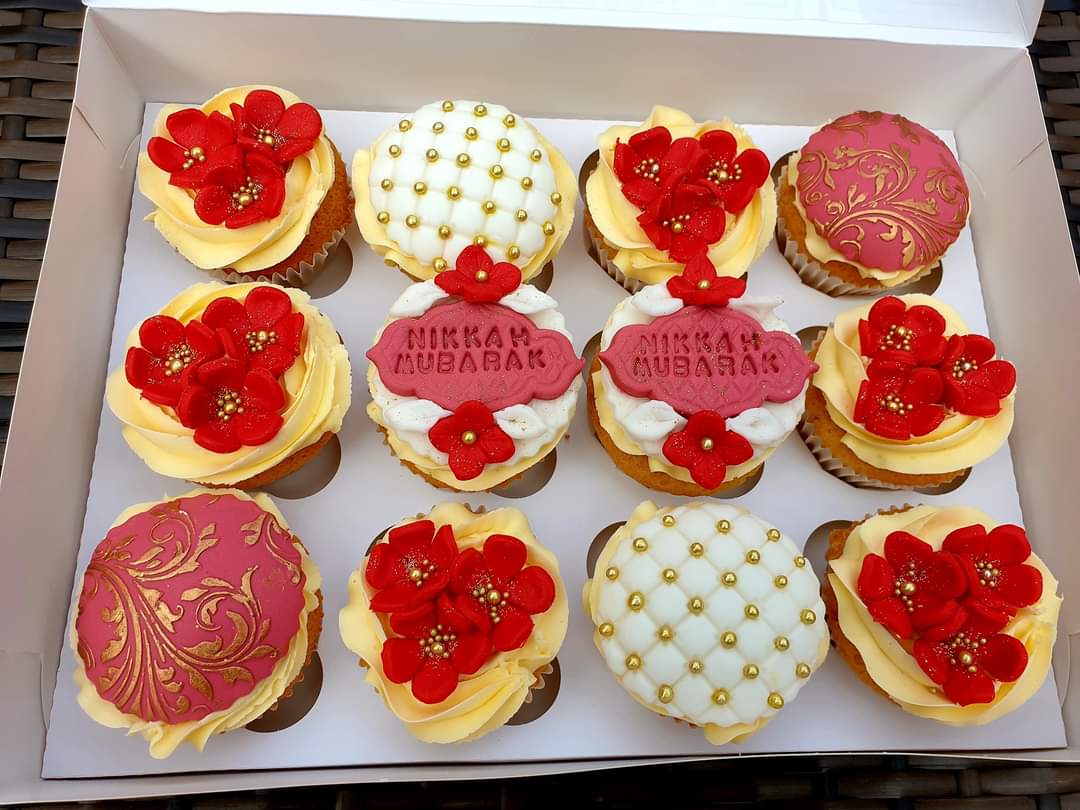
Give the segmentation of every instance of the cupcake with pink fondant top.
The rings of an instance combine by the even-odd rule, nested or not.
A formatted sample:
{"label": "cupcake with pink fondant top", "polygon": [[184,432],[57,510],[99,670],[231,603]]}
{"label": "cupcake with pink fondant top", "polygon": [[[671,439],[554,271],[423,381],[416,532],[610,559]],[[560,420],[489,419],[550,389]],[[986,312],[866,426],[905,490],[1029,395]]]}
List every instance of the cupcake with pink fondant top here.
{"label": "cupcake with pink fondant top", "polygon": [[861,111],[840,117],[820,128],[788,160],[779,180],[778,245],[803,282],[833,296],[893,291],[909,285],[932,272],[966,225],[970,204],[969,192],[957,159],[948,146],[928,129],[897,114]]}

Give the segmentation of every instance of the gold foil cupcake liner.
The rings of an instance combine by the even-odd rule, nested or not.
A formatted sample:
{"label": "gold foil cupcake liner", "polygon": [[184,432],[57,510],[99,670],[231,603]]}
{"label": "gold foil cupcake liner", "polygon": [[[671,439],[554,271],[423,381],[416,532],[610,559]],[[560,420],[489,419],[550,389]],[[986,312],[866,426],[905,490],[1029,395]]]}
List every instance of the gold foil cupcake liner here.
{"label": "gold foil cupcake liner", "polygon": [[800,252],[797,240],[788,232],[785,217],[778,211],[777,217],[776,238],[777,244],[784,257],[799,276],[804,284],[833,297],[900,292],[931,273],[934,267],[926,268],[904,283],[894,287],[869,289],[845,282],[826,272],[819,263]]}
{"label": "gold foil cupcake liner", "polygon": [[301,288],[312,282],[331,254],[344,236],[346,227],[332,232],[330,240],[326,241],[314,255],[311,261],[300,262],[296,268],[288,267],[284,273],[276,272],[272,274],[258,273],[241,273],[225,268],[206,271],[214,278],[229,283],[244,283],[259,282],[276,284],[280,286]]}

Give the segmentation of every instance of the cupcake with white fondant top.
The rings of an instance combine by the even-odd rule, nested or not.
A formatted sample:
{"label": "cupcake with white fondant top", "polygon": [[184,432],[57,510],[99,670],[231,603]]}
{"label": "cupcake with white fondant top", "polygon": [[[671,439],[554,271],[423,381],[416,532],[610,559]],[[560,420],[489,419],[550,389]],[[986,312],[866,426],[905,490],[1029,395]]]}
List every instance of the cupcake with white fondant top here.
{"label": "cupcake with white fondant top", "polygon": [[461,491],[489,490],[515,478],[549,454],[565,434],[575,410],[583,361],[577,356],[554,298],[521,281],[521,271],[513,264],[495,261],[481,247],[469,246],[456,257],[454,265],[431,280],[413,284],[395,302],[369,353],[368,384],[372,399],[367,412],[383,434],[390,449],[404,465],[436,486]]}
{"label": "cupcake with white fondant top", "polygon": [[528,122],[501,105],[460,100],[427,104],[382,134],[369,149],[360,149],[353,158],[352,173],[356,218],[365,241],[388,263],[417,280],[430,279],[450,266],[466,246],[484,246],[493,259],[515,264],[526,282],[536,276],[560,249],[571,227],[577,193],[574,175],[561,153]]}

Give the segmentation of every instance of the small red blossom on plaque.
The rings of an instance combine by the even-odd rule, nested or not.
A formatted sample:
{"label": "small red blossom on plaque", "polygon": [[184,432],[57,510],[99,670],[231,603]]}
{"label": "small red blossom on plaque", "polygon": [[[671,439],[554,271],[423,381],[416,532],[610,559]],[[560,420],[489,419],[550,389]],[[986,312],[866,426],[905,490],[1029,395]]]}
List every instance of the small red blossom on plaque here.
{"label": "small red blossom on plaque", "polygon": [[434,282],[444,291],[451,295],[460,295],[467,301],[475,303],[493,303],[517,289],[521,282],[521,270],[509,262],[495,263],[483,248],[473,245],[462,250],[457,259],[453,270],[444,271],[435,276]]}
{"label": "small red blossom on plaque", "polygon": [[855,421],[865,425],[868,431],[886,438],[901,441],[931,433],[944,421],[946,414],[944,406],[940,404],[944,389],[941,374],[934,368],[912,367],[904,363],[891,360],[874,360],[867,369],[868,378],[861,383],[853,415]]}
{"label": "small red blossom on plaque", "polygon": [[647,236],[657,248],[667,252],[672,260],[683,263],[688,262],[722,237],[726,226],[725,212],[716,202],[711,192],[704,186],[681,182],[668,192],[659,195],[638,217],[638,221]]}
{"label": "small red blossom on plaque", "polygon": [[474,548],[463,550],[452,565],[450,586],[457,609],[482,631],[490,633],[495,651],[506,652],[522,647],[530,636],[534,625],[531,615],[545,612],[554,603],[556,588],[550,574],[540,566],[527,566],[527,547],[519,539],[503,534],[493,534],[485,540],[482,552]]}
{"label": "small red blossom on plaque", "polygon": [[253,288],[242,302],[229,296],[218,297],[208,305],[201,318],[204,324],[214,330],[229,356],[248,362],[252,368],[264,368],[277,378],[293,364],[301,349],[301,343],[305,320],[302,313],[293,312],[292,301],[285,291],[273,285],[264,285]]}
{"label": "small red blossom on plaque", "polygon": [[946,342],[943,336],[946,325],[943,317],[934,308],[924,305],[907,306],[903,300],[894,296],[887,296],[878,300],[871,308],[867,318],[859,321],[860,351],[863,356],[873,359],[880,357],[920,365],[937,365],[945,355]]}
{"label": "small red blossom on plaque", "polygon": [[202,185],[209,170],[220,165],[235,165],[242,161],[242,149],[236,144],[236,125],[228,116],[216,111],[208,115],[197,109],[187,108],[172,113],[166,119],[165,126],[172,140],[158,136],[151,137],[147,145],[147,154],[155,165],[170,174],[170,185],[188,189],[198,189]]}
{"label": "small red blossom on plaque", "polygon": [[439,420],[428,432],[428,437],[435,448],[448,454],[450,469],[459,480],[470,480],[480,475],[487,464],[506,461],[512,457],[515,451],[513,440],[497,424],[491,411],[482,402],[471,400],[461,404],[454,413]]}
{"label": "small red blossom on plaque", "polygon": [[964,569],[959,558],[946,552],[934,551],[929,544],[904,531],[894,531],[885,539],[884,556],[872,553],[864,557],[857,584],[858,594],[875,620],[900,639],[911,639],[915,632],[939,625],[951,619],[959,608],[958,600],[967,588]]}
{"label": "small red blossom on plaque", "polygon": [[391,529],[388,533],[388,542],[376,544],[370,553],[365,570],[367,582],[378,590],[371,602],[372,609],[381,612],[400,611],[433,600],[449,584],[449,567],[458,552],[451,525],[444,525],[437,530],[431,520],[419,520]]}
{"label": "small red blossom on plaque", "polygon": [[287,107],[281,97],[271,90],[257,89],[249,92],[242,105],[236,104],[230,106],[238,126],[238,143],[247,150],[256,151],[281,164],[285,164],[312,149],[323,128],[321,116],[312,105],[302,102],[295,103]]}
{"label": "small red blossom on plaque", "polygon": [[718,413],[711,411],[699,411],[691,416],[683,429],[671,433],[664,442],[662,449],[664,457],[671,463],[688,469],[693,480],[702,487],[709,490],[717,489],[724,481],[728,466],[747,462],[753,455],[753,447],[744,437],[726,428],[725,419]]}
{"label": "small red blossom on plaque", "polygon": [[219,357],[222,353],[222,346],[213,331],[196,319],[185,326],[173,317],[158,315],[145,320],[139,327],[139,345],[130,347],[125,356],[125,373],[127,381],[134,387],[140,389],[142,397],[159,405],[174,407],[180,398],[184,380],[204,362]]}
{"label": "small red blossom on plaque", "polygon": [[208,171],[203,184],[196,193],[194,204],[195,211],[201,220],[212,225],[224,224],[228,229],[237,229],[272,219],[280,213],[285,199],[285,175],[278,164],[259,153],[249,152],[244,156],[243,163],[216,166]]}
{"label": "small red blossom on plaque", "polygon": [[949,340],[944,356],[938,366],[945,384],[945,404],[958,413],[982,417],[993,417],[1000,411],[1001,401],[1014,390],[1016,383],[1016,369],[1009,361],[995,359],[995,344],[988,338],[973,334],[953,335]]}
{"label": "small red blossom on plaque", "polygon": [[181,424],[194,430],[194,441],[203,448],[218,453],[234,452],[244,446],[255,446],[264,444],[276,436],[283,424],[281,413],[285,405],[285,395],[280,384],[269,371],[259,368],[253,369],[245,362],[229,357],[222,357],[203,364],[189,377],[176,406],[176,412]]}
{"label": "small red blossom on plaque", "polygon": [[738,298],[745,294],[746,284],[745,280],[728,277],[718,276],[712,263],[703,251],[690,260],[682,273],[669,279],[666,285],[671,296],[682,299],[687,305],[710,306],[726,306],[731,299]]}
{"label": "small red blossom on plaque", "polygon": [[699,140],[701,149],[689,174],[688,181],[705,185],[712,193],[723,209],[733,214],[738,214],[750,203],[754,195],[769,177],[770,165],[767,156],[760,150],[753,148],[738,152],[736,137],[726,130],[712,130],[702,135]]}

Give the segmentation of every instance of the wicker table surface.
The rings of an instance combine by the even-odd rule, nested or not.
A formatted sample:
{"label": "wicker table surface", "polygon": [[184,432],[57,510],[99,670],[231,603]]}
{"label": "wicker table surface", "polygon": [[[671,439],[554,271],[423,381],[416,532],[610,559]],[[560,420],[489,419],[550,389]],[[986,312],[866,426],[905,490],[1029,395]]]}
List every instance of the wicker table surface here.
{"label": "wicker table surface", "polygon": [[[570,799],[576,807],[726,807],[843,808],[851,810],[992,810],[1011,807],[1020,810],[1080,810],[1080,766],[894,756],[824,756],[724,761],[624,769],[556,777],[457,783],[432,783],[315,788],[49,807],[158,808],[165,810],[323,810],[420,808],[516,810],[548,808]],[[0,3],[0,456],[3,452],[22,353],[48,228],[73,92],[83,11],[78,0],[5,0]],[[1048,0],[1032,53],[1074,248],[1080,256],[1080,1]]]}

